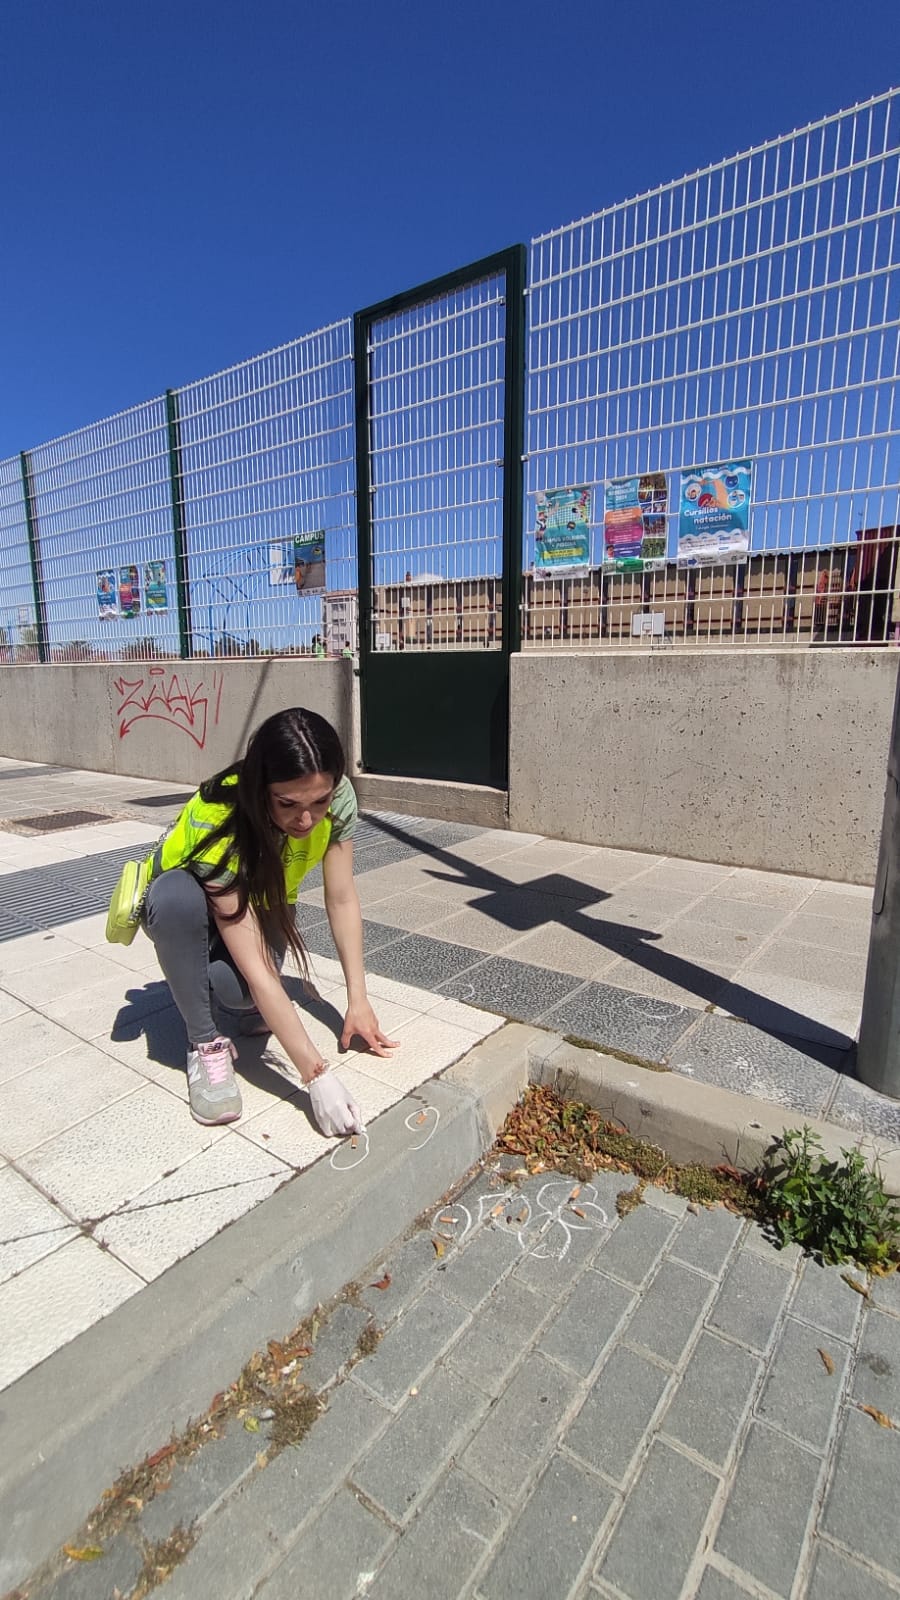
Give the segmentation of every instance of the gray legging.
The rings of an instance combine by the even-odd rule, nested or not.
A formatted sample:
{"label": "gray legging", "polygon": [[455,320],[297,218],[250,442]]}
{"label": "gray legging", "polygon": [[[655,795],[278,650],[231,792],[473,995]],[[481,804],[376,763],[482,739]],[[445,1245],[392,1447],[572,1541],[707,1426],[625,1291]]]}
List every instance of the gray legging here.
{"label": "gray legging", "polygon": [[[187,1031],[189,1042],[194,1045],[211,1041],[220,1035],[212,1017],[210,985],[224,1006],[237,1010],[252,1006],[249,989],[220,935],[210,912],[206,893],[197,878],[189,870],[175,868],[165,871],[151,883],[144,905],[143,925],[156,950],[157,957]],[[273,949],[272,956],[279,968],[283,964],[284,949]]]}

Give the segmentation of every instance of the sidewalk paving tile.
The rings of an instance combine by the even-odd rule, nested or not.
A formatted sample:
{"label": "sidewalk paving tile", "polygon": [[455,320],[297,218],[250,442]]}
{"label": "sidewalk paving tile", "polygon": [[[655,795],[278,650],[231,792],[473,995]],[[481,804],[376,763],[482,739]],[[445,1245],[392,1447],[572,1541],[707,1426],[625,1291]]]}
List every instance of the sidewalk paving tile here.
{"label": "sidewalk paving tile", "polygon": [[367,1600],[443,1600],[457,1600],[493,1542],[503,1522],[504,1512],[494,1495],[454,1465],[410,1527],[367,1592]]}
{"label": "sidewalk paving tile", "polygon": [[848,1287],[843,1275],[846,1269],[840,1266],[826,1267],[808,1257],[803,1263],[799,1280],[790,1308],[790,1315],[846,1342],[853,1341],[862,1314],[863,1300]]}
{"label": "sidewalk paving tile", "polygon": [[754,1421],[743,1450],[715,1542],[716,1550],[785,1600],[790,1596],[804,1545],[821,1465],[820,1459],[771,1428]]}
{"label": "sidewalk paving tile", "polygon": [[696,1012],[652,997],[632,995],[608,984],[590,983],[543,1015],[543,1024],[557,1032],[612,1045],[620,1050],[651,1061],[666,1061],[677,1040],[696,1021]]}
{"label": "sidewalk paving tile", "polygon": [[744,1586],[736,1584],[719,1570],[709,1565],[704,1571],[702,1581],[695,1600],[746,1600],[748,1592]]}
{"label": "sidewalk paving tile", "polygon": [[76,1236],[78,1230],[72,1221],[12,1168],[6,1167],[0,1170],[0,1284],[4,1283]]}
{"label": "sidewalk paving tile", "polygon": [[359,1370],[358,1378],[386,1404],[395,1407],[420,1380],[425,1372],[454,1339],[468,1320],[468,1313],[429,1287],[422,1294],[387,1331],[378,1347]]}
{"label": "sidewalk paving tile", "polygon": [[678,1600],[720,1480],[703,1468],[659,1441],[654,1444],[627,1501],[596,1574],[636,1600],[651,1596],[656,1600]]}
{"label": "sidewalk paving tile", "polygon": [[[783,1327],[756,1410],[759,1417],[817,1452],[825,1452],[840,1401],[843,1382],[850,1356],[850,1348],[829,1335],[825,1340],[820,1332],[788,1317]],[[827,1370],[819,1350],[824,1350],[833,1364],[833,1373]]]}
{"label": "sidewalk paving tile", "polygon": [[446,1367],[440,1365],[418,1388],[418,1392],[407,1399],[403,1409],[352,1471],[352,1484],[382,1510],[399,1527],[413,1516],[421,1501],[476,1428],[490,1402],[486,1394]]}
{"label": "sidewalk paving tile", "polygon": [[[677,1225],[676,1219],[652,1207],[638,1206],[620,1221],[614,1231],[604,1241],[595,1263],[600,1272],[622,1280],[636,1287],[642,1286],[675,1236]],[[617,1180],[625,1188],[631,1187],[631,1174],[618,1175]]]}
{"label": "sidewalk paving tile", "polygon": [[847,1556],[825,1544],[819,1543],[808,1592],[809,1600],[895,1600],[898,1591],[885,1585],[875,1573],[851,1560]]}
{"label": "sidewalk paving tile", "polygon": [[853,1381],[853,1396],[861,1403],[870,1405],[890,1416],[896,1423],[900,1424],[900,1321],[876,1309],[871,1309],[866,1312]]}
{"label": "sidewalk paving tile", "polygon": [[79,1333],[103,1317],[141,1288],[143,1281],[89,1239],[80,1236],[0,1285],[0,1325],[5,1329],[0,1349],[0,1387],[5,1387]]}
{"label": "sidewalk paving tile", "polygon": [[581,987],[581,980],[574,976],[503,957],[492,957],[440,985],[442,993],[478,1007],[501,1012],[508,1017],[525,1022],[532,1022],[568,994]]}
{"label": "sidewalk paving tile", "polygon": [[587,1377],[635,1304],[635,1296],[631,1291],[589,1268],[578,1280],[571,1293],[540,1338],[538,1349],[581,1377]]}
{"label": "sidewalk paving tile", "polygon": [[453,944],[418,934],[407,934],[374,950],[367,960],[367,970],[402,983],[416,983],[433,991],[459,973],[483,960],[483,953],[463,945]]}
{"label": "sidewalk paving tile", "polygon": [[7,1157],[18,1158],[44,1144],[103,1110],[145,1088],[147,1081],[135,1072],[86,1043],[74,1043],[72,1048],[0,1085],[0,1148]]}
{"label": "sidewalk paving tile", "polygon": [[560,1600],[573,1596],[599,1534],[616,1500],[614,1492],[567,1458],[554,1456],[507,1534],[496,1557],[478,1581],[479,1594],[486,1600],[545,1600],[549,1594]]}
{"label": "sidewalk paving tile", "polygon": [[95,1226],[94,1237],[106,1244],[118,1259],[149,1282],[250,1208],[273,1193],[290,1177],[290,1170],[268,1150],[260,1150],[245,1141],[221,1140],[187,1161],[174,1172],[141,1192],[139,1196]]}
{"label": "sidewalk paving tile", "polygon": [[514,1367],[531,1344],[541,1325],[551,1313],[553,1301],[532,1291],[513,1277],[501,1281],[473,1317],[473,1321],[445,1359],[446,1365],[493,1397],[499,1396]]}
{"label": "sidewalk paving tile", "polygon": [[[821,1115],[835,1085],[834,1066],[822,1063],[796,1046],[757,1028],[718,1016],[704,1015],[688,1035],[677,1042],[668,1061],[673,1069],[697,1080],[767,1100],[813,1116]],[[841,1058],[836,1052],[832,1062],[836,1064]]]}
{"label": "sidewalk paving tile", "polygon": [[360,1573],[375,1570],[386,1549],[396,1537],[388,1526],[363,1506],[351,1492],[342,1489],[304,1532],[282,1562],[256,1592],[262,1600],[298,1600],[299,1595],[328,1596],[328,1600],[355,1600],[359,1594]]}
{"label": "sidewalk paving tile", "polygon": [[749,1252],[740,1251],[731,1263],[708,1321],[709,1327],[760,1352],[767,1348],[779,1318],[792,1281],[786,1272],[778,1266]]}
{"label": "sidewalk paving tile", "polygon": [[626,1336],[629,1342],[648,1351],[662,1361],[674,1366],[678,1364],[698,1327],[715,1289],[712,1281],[672,1261],[665,1261],[642,1298],[628,1326]]}
{"label": "sidewalk paving tile", "polygon": [[664,1433],[723,1470],[733,1450],[741,1423],[746,1414],[761,1371],[761,1363],[744,1348],[703,1331],[661,1424]]}
{"label": "sidewalk paving tile", "polygon": [[670,1253],[672,1257],[697,1270],[715,1277],[719,1277],[744,1227],[743,1219],[734,1215],[723,1206],[703,1207],[695,1214],[689,1212],[672,1244]]}
{"label": "sidewalk paving tile", "polygon": [[900,1430],[882,1428],[868,1416],[853,1407],[845,1412],[843,1431],[838,1445],[837,1468],[821,1520],[821,1528],[852,1551],[900,1578]]}
{"label": "sidewalk paving tile", "polygon": [[133,1093],[103,1108],[91,1117],[20,1158],[21,1170],[38,1182],[60,1204],[84,1220],[123,1206],[161,1179],[163,1174],[227,1135],[226,1127],[204,1127],[192,1120],[184,1104],[155,1084],[146,1082]]}
{"label": "sidewalk paving tile", "polygon": [[577,1394],[577,1380],[539,1354],[530,1354],[517,1369],[507,1387],[490,1412],[461,1458],[461,1465],[506,1503],[513,1503],[528,1480],[553,1449],[565,1415]]}
{"label": "sidewalk paving tile", "polygon": [[637,1451],[649,1428],[671,1379],[669,1372],[637,1352],[619,1343],[613,1349],[590,1388],[584,1404],[564,1435],[563,1442],[566,1448],[620,1485],[624,1484]]}
{"label": "sidewalk paving tile", "polygon": [[845,1076],[838,1081],[833,1099],[828,1109],[828,1119],[837,1122],[854,1133],[874,1135],[895,1144],[900,1142],[900,1102],[877,1093],[850,1076]]}

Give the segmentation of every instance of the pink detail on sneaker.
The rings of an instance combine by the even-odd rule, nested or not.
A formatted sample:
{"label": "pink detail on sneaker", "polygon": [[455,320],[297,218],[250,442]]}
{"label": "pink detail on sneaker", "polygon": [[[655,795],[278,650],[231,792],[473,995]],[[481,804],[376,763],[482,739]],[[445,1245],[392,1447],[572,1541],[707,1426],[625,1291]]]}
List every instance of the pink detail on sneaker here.
{"label": "pink detail on sneaker", "polygon": [[210,1083],[216,1085],[228,1081],[232,1068],[232,1060],[237,1058],[237,1051],[232,1041],[221,1037],[209,1042],[197,1044],[196,1049],[203,1062]]}

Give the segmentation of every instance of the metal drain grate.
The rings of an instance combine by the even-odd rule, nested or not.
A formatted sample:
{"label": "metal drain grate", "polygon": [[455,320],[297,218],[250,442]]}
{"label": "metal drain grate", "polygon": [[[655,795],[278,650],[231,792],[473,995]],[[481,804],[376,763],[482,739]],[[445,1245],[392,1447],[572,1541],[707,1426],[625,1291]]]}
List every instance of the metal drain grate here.
{"label": "metal drain grate", "polygon": [[37,832],[50,832],[95,823],[110,823],[116,819],[107,814],[81,810],[42,814],[31,817],[21,817],[14,819],[17,827],[30,829]]}
{"label": "metal drain grate", "polygon": [[0,944],[27,933],[58,928],[73,920],[106,910],[111,892],[126,861],[140,855],[140,850],[127,846],[116,850],[42,868],[34,868],[0,874]]}

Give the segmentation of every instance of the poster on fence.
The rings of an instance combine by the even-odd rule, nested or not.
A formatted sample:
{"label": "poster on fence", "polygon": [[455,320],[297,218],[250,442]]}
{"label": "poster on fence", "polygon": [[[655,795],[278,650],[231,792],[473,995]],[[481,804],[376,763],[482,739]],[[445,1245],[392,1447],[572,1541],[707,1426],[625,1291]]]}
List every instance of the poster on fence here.
{"label": "poster on fence", "polygon": [[590,560],[591,488],[584,486],[543,491],[536,495],[537,508],[534,571],[536,577],[552,575],[556,571],[588,570]]}
{"label": "poster on fence", "polygon": [[749,518],[751,494],[751,461],[747,459],[682,471],[679,521],[678,564],[681,568],[747,561],[749,552]]}
{"label": "poster on fence", "polygon": [[145,563],[144,572],[144,595],[147,612],[160,612],[168,610],[168,598],[165,560]]}
{"label": "poster on fence", "polygon": [[294,579],[294,570],[291,559],[292,553],[292,546],[278,542],[269,545],[269,582],[271,586],[293,583]]}
{"label": "poster on fence", "polygon": [[326,589],[326,560],[325,533],[321,530],[313,533],[295,535],[293,543],[294,581],[298,594],[323,594]]}
{"label": "poster on fence", "polygon": [[118,617],[117,595],[115,573],[111,571],[102,571],[96,573],[96,587],[99,616],[101,620],[110,620]]}
{"label": "poster on fence", "polygon": [[657,570],[665,567],[667,542],[666,521],[668,506],[667,479],[665,473],[650,473],[642,475],[611,480],[606,484],[604,520],[604,569],[608,571],[632,571]]}
{"label": "poster on fence", "polygon": [[118,590],[120,615],[124,618],[135,618],[141,613],[139,572],[137,566],[132,564],[119,569]]}

